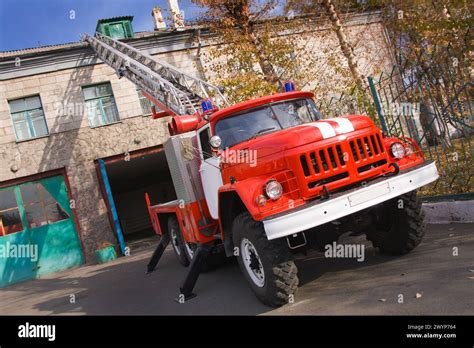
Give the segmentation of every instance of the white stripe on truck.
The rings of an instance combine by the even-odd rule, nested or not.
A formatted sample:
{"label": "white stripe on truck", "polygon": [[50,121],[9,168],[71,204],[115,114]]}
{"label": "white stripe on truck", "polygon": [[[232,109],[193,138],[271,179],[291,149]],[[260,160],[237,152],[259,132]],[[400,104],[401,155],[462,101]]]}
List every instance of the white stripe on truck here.
{"label": "white stripe on truck", "polygon": [[316,121],[318,122],[307,124],[318,128],[322,135],[324,139],[336,136],[336,133],[334,127],[328,123],[320,122],[322,121]]}
{"label": "white stripe on truck", "polygon": [[341,132],[342,133],[346,133],[354,131],[354,128],[352,123],[349,119],[345,118],[331,118],[324,121],[332,121],[337,123]]}

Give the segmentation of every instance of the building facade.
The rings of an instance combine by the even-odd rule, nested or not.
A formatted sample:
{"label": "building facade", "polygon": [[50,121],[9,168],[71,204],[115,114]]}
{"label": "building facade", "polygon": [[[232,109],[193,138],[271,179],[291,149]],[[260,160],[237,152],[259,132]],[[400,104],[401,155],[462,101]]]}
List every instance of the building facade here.
{"label": "building facade", "polygon": [[[175,195],[170,175],[161,145],[168,138],[167,119],[152,120],[149,102],[143,98],[135,85],[125,79],[119,79],[115,71],[97,59],[91,48],[82,42],[65,44],[0,53],[0,247],[9,248],[14,245],[37,245],[36,261],[13,257],[0,259],[0,286],[6,285],[95,260],[95,251],[109,242],[117,247],[123,234],[124,244],[153,234],[144,198],[145,192],[149,193],[153,204],[174,199]],[[99,21],[96,29],[121,39],[187,72],[205,79],[212,79],[202,55],[209,49],[206,38],[209,34],[204,27],[166,27],[158,17],[162,15],[154,9],[155,31],[133,33],[132,17],[120,17]],[[371,62],[373,66],[362,68],[370,72],[392,62],[380,19],[372,14],[355,15],[347,24],[352,32],[369,31],[368,49],[363,47],[363,61]],[[316,55],[322,53],[319,49],[326,39],[322,34],[327,28],[314,30],[312,41]],[[322,79],[315,76],[315,83],[325,83]]]}

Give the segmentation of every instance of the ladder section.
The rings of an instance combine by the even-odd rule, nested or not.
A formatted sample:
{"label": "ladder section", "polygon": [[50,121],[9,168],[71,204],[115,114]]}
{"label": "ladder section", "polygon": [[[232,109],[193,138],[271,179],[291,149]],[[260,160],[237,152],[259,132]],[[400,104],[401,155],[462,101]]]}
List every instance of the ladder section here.
{"label": "ladder section", "polygon": [[96,32],[95,37],[84,34],[82,40],[88,42],[100,59],[116,70],[119,76],[125,76],[142,90],[150,95],[160,103],[177,115],[192,114],[200,112],[199,100],[211,98],[218,109],[229,105],[223,93],[222,89],[181,71],[168,63],[158,60],[150,55],[122,42]]}

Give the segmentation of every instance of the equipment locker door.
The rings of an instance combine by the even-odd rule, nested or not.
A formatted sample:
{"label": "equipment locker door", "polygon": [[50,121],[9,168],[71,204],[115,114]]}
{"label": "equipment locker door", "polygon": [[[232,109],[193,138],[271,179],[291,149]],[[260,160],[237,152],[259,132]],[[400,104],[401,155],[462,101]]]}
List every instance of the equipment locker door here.
{"label": "equipment locker door", "polygon": [[200,168],[201,180],[207,204],[211,217],[216,220],[218,219],[218,190],[223,184],[221,173],[219,166],[219,158],[212,155],[212,150],[209,143],[210,135],[210,127],[206,126],[198,132],[198,137],[201,159],[202,160]]}

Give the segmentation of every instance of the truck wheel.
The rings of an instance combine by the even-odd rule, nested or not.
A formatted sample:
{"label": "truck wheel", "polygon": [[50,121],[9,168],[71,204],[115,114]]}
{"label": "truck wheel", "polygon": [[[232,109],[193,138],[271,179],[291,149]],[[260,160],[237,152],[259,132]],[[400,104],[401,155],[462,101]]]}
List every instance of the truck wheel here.
{"label": "truck wheel", "polygon": [[175,254],[181,264],[186,267],[190,264],[190,259],[188,254],[189,252],[186,247],[182,233],[177,219],[174,215],[168,218],[168,231],[170,235],[170,240]]}
{"label": "truck wheel", "polygon": [[[194,256],[195,250],[197,246],[194,244],[185,242],[179,225],[176,217],[173,216],[168,219],[168,230],[170,234],[170,240],[173,247],[174,252],[179,261],[183,266],[188,267],[190,264]],[[209,255],[203,263],[201,267],[201,272],[207,272],[215,269],[227,261],[227,258],[223,250],[221,251],[215,251]]]}
{"label": "truck wheel", "polygon": [[283,239],[269,241],[266,236],[262,223],[256,221],[246,212],[237,216],[233,223],[232,233],[234,246],[239,248],[238,263],[253,291],[260,300],[268,306],[277,307],[288,303],[296,291],[298,286],[297,267],[293,261],[293,257]]}
{"label": "truck wheel", "polygon": [[374,247],[378,247],[381,253],[389,255],[400,255],[408,253],[421,243],[425,230],[424,217],[424,212],[421,206],[421,200],[416,196],[416,191],[412,191],[382,204],[374,210],[374,219],[370,229],[367,233],[367,239],[371,241]]}
{"label": "truck wheel", "polygon": [[[214,249],[207,257],[203,262],[201,266],[201,272],[205,273],[213,270],[224,264],[227,260],[224,250],[220,251],[219,249]],[[190,263],[196,251],[197,245],[195,244],[187,243],[185,244],[186,250],[186,254]]]}

